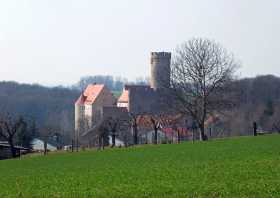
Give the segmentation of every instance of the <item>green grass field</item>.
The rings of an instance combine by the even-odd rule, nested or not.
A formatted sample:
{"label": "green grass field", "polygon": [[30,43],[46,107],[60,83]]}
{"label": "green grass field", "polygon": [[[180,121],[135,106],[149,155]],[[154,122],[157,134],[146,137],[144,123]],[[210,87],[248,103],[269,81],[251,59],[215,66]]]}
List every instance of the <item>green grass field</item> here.
{"label": "green grass field", "polygon": [[127,197],[270,197],[280,197],[280,135],[275,135],[256,137],[245,137],[205,142],[187,143],[155,146],[149,145],[136,148],[110,149],[103,151],[85,151],[77,153],[51,154],[46,157],[42,156],[28,156],[22,159],[0,161],[0,197]]}

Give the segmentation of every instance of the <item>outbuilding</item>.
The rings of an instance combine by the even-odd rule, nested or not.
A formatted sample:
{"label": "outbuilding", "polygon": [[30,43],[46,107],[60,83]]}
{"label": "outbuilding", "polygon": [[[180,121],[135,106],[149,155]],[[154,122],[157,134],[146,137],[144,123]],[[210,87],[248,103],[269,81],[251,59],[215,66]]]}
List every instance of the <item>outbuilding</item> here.
{"label": "outbuilding", "polygon": [[[0,142],[0,160],[7,159],[9,159],[13,157],[12,155],[11,148],[11,146],[7,143],[9,142],[1,141]],[[16,157],[20,157],[21,155],[22,154],[28,152],[30,149],[19,146],[15,146],[14,148],[16,152]]]}

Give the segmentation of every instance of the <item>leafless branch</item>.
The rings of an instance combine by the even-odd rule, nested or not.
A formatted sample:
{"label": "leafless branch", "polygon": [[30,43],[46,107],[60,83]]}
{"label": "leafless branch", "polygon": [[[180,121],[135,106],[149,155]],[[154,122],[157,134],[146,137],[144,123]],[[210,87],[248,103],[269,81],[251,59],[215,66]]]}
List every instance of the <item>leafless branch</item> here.
{"label": "leafless branch", "polygon": [[204,123],[208,117],[216,112],[222,111],[230,107],[233,103],[229,90],[229,83],[234,77],[235,72],[239,66],[239,63],[234,59],[233,55],[229,53],[219,44],[213,41],[207,39],[195,38],[188,41],[177,48],[171,68],[171,86],[173,95],[176,101],[178,111],[184,114],[191,116],[199,126],[202,140],[206,139],[204,132]]}

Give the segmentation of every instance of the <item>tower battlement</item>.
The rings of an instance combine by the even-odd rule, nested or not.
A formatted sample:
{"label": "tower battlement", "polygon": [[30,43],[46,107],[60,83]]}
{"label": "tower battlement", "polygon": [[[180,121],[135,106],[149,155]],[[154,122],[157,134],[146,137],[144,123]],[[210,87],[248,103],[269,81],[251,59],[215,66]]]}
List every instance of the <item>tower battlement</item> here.
{"label": "tower battlement", "polygon": [[171,53],[169,52],[151,52],[151,60],[156,59],[171,59]]}

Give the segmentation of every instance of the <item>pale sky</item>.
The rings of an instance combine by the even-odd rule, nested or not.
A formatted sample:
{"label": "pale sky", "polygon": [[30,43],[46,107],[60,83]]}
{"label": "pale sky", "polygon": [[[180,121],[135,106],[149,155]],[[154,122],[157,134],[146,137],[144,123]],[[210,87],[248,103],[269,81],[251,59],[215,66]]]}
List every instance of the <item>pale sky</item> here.
{"label": "pale sky", "polygon": [[233,52],[243,65],[239,72],[244,77],[250,77],[260,74],[272,74],[280,76],[280,0],[274,0],[98,0],[0,0],[0,80],[11,80],[28,83],[38,83],[46,85],[69,85],[78,81],[81,76],[91,75],[106,74],[125,77],[131,80],[137,77],[149,75],[149,55],[151,51],[172,51],[182,42],[195,37],[205,37],[216,40],[229,50]]}

